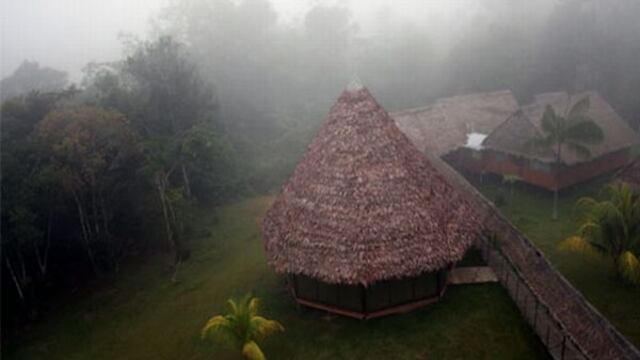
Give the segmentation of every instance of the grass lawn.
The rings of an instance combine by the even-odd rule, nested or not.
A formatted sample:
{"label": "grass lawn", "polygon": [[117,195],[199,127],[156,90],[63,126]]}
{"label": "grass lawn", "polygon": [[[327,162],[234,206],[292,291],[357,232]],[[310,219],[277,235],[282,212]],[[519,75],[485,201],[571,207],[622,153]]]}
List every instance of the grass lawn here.
{"label": "grass lawn", "polygon": [[194,232],[200,235],[192,240],[193,249],[191,258],[181,269],[177,285],[170,282],[171,273],[158,258],[124,268],[116,279],[91,291],[61,300],[55,312],[28,331],[19,341],[3,346],[4,357],[10,359],[238,359],[238,354],[199,339],[199,331],[208,317],[225,310],[225,299],[251,291],[263,299],[264,315],[279,320],[286,327],[286,332],[266,341],[263,349],[270,359],[444,359],[469,358],[480,359],[531,359],[548,358],[544,348],[522,319],[505,291],[498,284],[450,287],[442,301],[422,310],[403,315],[365,321],[360,321],[330,316],[323,312],[297,309],[278,277],[267,267],[258,228],[258,219],[268,207],[270,198],[259,198],[246,201],[214,211],[200,210],[193,216],[197,219]]}
{"label": "grass lawn", "polygon": [[555,221],[551,219],[553,199],[552,193],[519,183],[515,188],[513,198],[510,202],[510,191],[508,185],[503,185],[496,178],[489,178],[481,184],[475,179],[471,180],[492,202],[501,188],[507,200],[507,204],[501,207],[502,212],[531,240],[540,248],[555,267],[604,315],[636,346],[640,346],[640,287],[634,287],[624,283],[616,277],[613,267],[609,263],[586,259],[578,254],[559,251],[557,246],[560,241],[574,234],[579,225],[579,215],[575,206],[577,200],[583,196],[596,197],[600,195],[601,188],[609,179],[600,178],[564,191],[560,193],[559,210],[559,219]]}

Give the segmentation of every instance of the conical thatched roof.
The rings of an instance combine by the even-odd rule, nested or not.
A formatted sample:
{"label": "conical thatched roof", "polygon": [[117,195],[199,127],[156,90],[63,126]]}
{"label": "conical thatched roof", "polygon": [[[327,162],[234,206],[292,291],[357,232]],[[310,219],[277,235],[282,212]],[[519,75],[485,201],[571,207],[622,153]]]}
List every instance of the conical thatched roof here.
{"label": "conical thatched roof", "polygon": [[442,268],[460,259],[479,231],[479,225],[468,203],[461,195],[411,143],[397,127],[386,111],[376,102],[366,88],[344,92],[330,111],[328,118],[263,220],[263,231],[268,261],[280,273],[304,274],[330,283],[369,284],[379,280],[409,276]]}

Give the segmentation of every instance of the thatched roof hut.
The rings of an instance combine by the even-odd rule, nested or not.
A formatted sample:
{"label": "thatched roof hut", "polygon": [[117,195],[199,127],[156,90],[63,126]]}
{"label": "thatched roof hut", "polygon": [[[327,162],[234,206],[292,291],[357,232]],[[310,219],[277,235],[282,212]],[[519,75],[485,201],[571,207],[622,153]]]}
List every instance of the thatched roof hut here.
{"label": "thatched roof hut", "polygon": [[[344,91],[331,110],[326,121],[263,220],[263,232],[268,263],[279,273],[298,275],[304,279],[318,281],[308,297],[322,296],[322,286],[329,284],[347,285],[336,289],[339,298],[357,292],[368,305],[353,304],[352,310],[361,315],[385,307],[386,302],[372,310],[368,292],[386,281],[416,277],[444,269],[461,259],[480,230],[475,215],[465,199],[411,143],[385,111],[365,88]],[[333,302],[314,298],[315,304]],[[415,298],[417,284],[411,282]]]}
{"label": "thatched roof hut", "polygon": [[440,99],[428,106],[391,113],[398,126],[410,139],[420,151],[426,151],[439,156],[444,156],[463,146],[467,140],[467,135],[472,133],[489,134],[507,118],[519,109],[517,101],[510,90],[463,95]]}
{"label": "thatched roof hut", "polygon": [[[552,190],[567,187],[619,168],[629,163],[629,149],[640,141],[637,134],[628,125],[597,92],[591,91],[569,97],[565,92],[546,93],[537,95],[534,102],[509,117],[492,132],[482,143],[483,153],[477,162],[465,161],[486,172],[501,174],[517,174],[526,182]],[[541,119],[547,105],[551,105],[558,114],[565,114],[576,102],[589,97],[590,105],[587,115],[602,129],[604,136],[603,143],[589,146],[591,157],[580,157],[572,148],[564,146],[560,152],[560,163],[556,163],[557,149],[535,147],[533,140],[543,138]]]}

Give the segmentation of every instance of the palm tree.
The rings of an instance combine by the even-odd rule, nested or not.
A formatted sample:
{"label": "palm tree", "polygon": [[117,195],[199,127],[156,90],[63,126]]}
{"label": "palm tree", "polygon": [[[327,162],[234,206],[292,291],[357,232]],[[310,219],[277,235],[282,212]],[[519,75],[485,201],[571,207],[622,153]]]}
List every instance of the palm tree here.
{"label": "palm tree", "polygon": [[586,210],[584,219],[578,231],[578,235],[569,238],[560,243],[560,250],[569,250],[610,259],[615,266],[616,270],[621,277],[635,284],[640,284],[640,216],[640,193],[634,193],[628,184],[616,184],[605,187],[606,200],[598,201],[588,197],[582,198],[578,201],[578,205]]}
{"label": "palm tree", "polygon": [[[603,130],[590,118],[586,114],[590,105],[589,97],[587,96],[574,104],[564,115],[557,114],[551,105],[547,105],[541,120],[541,127],[544,134],[542,138],[534,140],[534,145],[552,150],[555,154],[555,164],[556,170],[560,166],[562,159],[562,152],[563,148],[569,149],[576,153],[578,156],[586,158],[590,157],[591,153],[588,145],[594,145],[602,142],[604,138]],[[558,201],[558,188],[556,184],[554,191],[553,220],[557,219],[558,215],[557,205]]]}
{"label": "palm tree", "polygon": [[265,338],[274,333],[284,331],[284,327],[279,322],[267,319],[258,315],[259,299],[247,294],[238,301],[231,299],[227,301],[230,311],[227,315],[221,315],[213,316],[202,329],[201,333],[202,339],[210,335],[226,343],[234,346],[241,350],[243,356],[249,360],[265,360],[265,357],[257,342]]}

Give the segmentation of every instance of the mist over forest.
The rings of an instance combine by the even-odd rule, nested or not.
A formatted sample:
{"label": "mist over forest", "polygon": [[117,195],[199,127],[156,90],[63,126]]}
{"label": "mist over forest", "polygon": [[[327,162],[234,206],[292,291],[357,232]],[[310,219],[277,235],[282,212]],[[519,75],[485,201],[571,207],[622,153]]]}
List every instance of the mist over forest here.
{"label": "mist over forest", "polygon": [[[51,59],[42,50],[34,57],[16,59],[21,45],[27,46],[29,26],[48,16],[35,10],[46,5],[33,0],[18,12],[25,15],[32,6],[35,15],[18,28],[2,26],[2,76],[0,87],[2,138],[2,339],[53,311],[50,300],[116,274],[125,266],[154,252],[169,253],[167,282],[180,277],[179,265],[190,258],[189,239],[198,235],[193,224],[193,209],[220,206],[248,197],[275,193],[291,173],[339,95],[352,81],[365,85],[388,112],[425,106],[443,97],[509,89],[521,104],[529,104],[537,93],[563,91],[570,94],[595,90],[635,129],[640,129],[640,21],[640,2],[635,0],[445,1],[338,1],[200,0],[179,0],[140,5],[150,16],[121,15],[141,23],[107,35],[95,31],[92,48],[74,47],[67,37],[50,34],[37,46],[50,50]],[[64,4],[51,14],[98,21],[100,13],[67,12]],[[111,19],[130,11],[124,2],[101,16]],[[8,0],[2,0],[0,21],[11,16],[14,5]],[[78,37],[91,39],[91,35],[76,31]]]}

